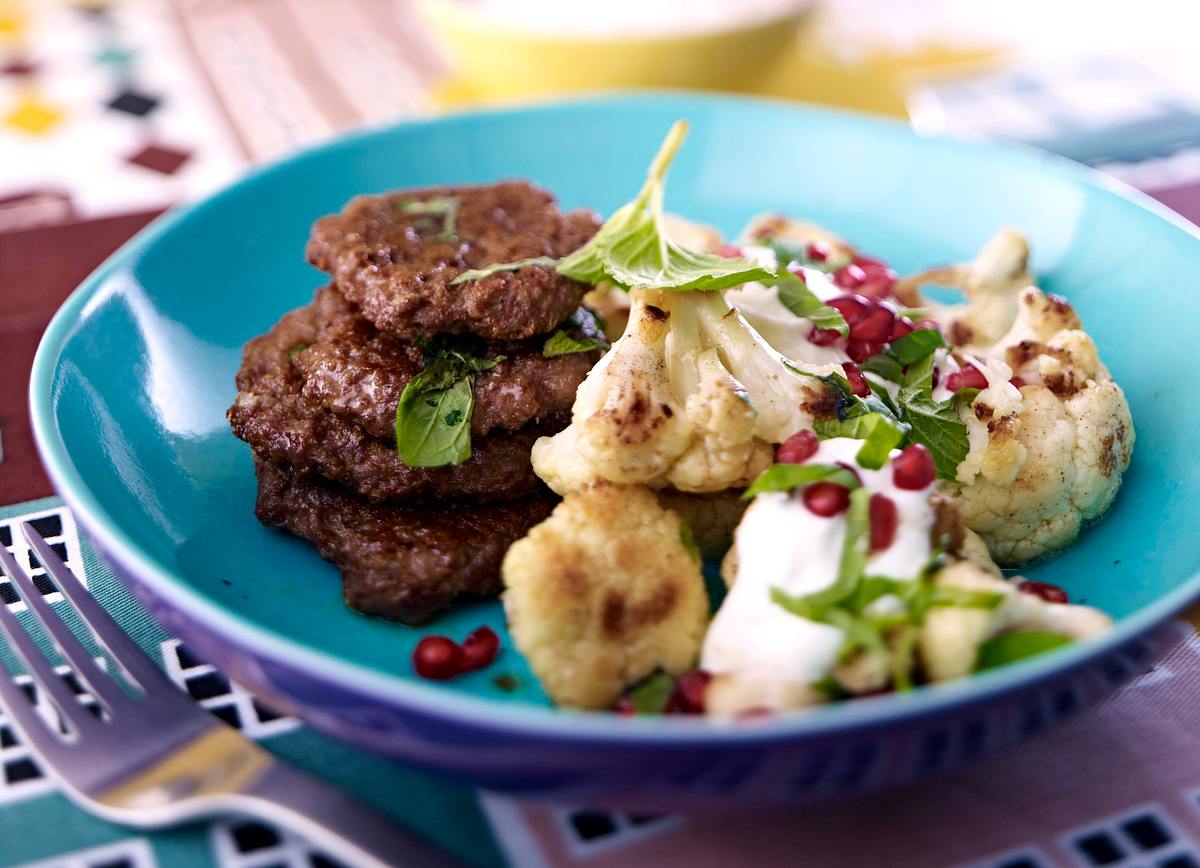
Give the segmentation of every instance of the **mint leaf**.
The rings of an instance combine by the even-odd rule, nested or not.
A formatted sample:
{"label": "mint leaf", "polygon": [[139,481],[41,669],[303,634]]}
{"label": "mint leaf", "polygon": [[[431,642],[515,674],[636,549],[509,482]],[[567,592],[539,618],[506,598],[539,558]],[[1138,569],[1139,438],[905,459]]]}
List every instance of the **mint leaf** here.
{"label": "mint leaf", "polygon": [[875,374],[885,380],[896,383],[903,382],[904,374],[902,365],[894,359],[885,354],[877,354],[868,358],[861,366],[862,371]]}
{"label": "mint leaf", "polygon": [[864,442],[856,456],[857,463],[866,469],[879,470],[884,466],[892,450],[898,447],[909,431],[909,426],[894,421],[879,413],[870,413],[858,419],[860,437]]}
{"label": "mint leaf", "polygon": [[642,681],[630,691],[629,696],[635,711],[639,714],[662,714],[675,687],[675,680],[668,674],[661,672],[657,672]]}
{"label": "mint leaf", "polygon": [[969,450],[966,425],[958,415],[953,398],[939,403],[917,395],[905,396],[905,390],[901,390],[901,400],[905,422],[911,427],[909,441],[923,444],[930,452],[938,477],[950,480],[956,479],[958,465],[967,457]]}
{"label": "mint leaf", "polygon": [[546,340],[543,346],[542,355],[547,358],[582,352],[587,352],[600,347],[608,348],[606,344],[595,338],[586,337],[581,339],[574,338],[565,331],[559,330]]}
{"label": "mint leaf", "polygon": [[823,303],[808,287],[804,281],[784,268],[770,284],[777,288],[779,301],[796,316],[810,320],[815,327],[835,330],[843,337],[849,336],[849,328],[842,314],[835,309]]}
{"label": "mint leaf", "polygon": [[943,349],[948,347],[940,331],[933,329],[919,329],[892,342],[885,354],[903,366],[907,366],[932,354],[936,349]]}
{"label": "mint leaf", "polygon": [[679,533],[680,535],[680,540],[688,554],[697,562],[701,562],[701,554],[690,526],[687,522],[681,520]]}
{"label": "mint leaf", "polygon": [[616,211],[588,243],[559,262],[557,268],[560,274],[584,283],[595,284],[606,278],[625,288],[651,288],[677,290],[715,290],[773,277],[773,273],[744,258],[727,259],[716,255],[684,248],[668,238],[663,223],[663,189],[666,172],[687,133],[687,122],[677,121],[672,127],[648,170],[645,183],[635,199]]}
{"label": "mint leaf", "polygon": [[746,490],[741,499],[750,499],[758,494],[766,492],[783,492],[821,481],[830,481],[852,489],[859,488],[859,482],[852,472],[843,467],[824,464],[775,464],[763,471]]}
{"label": "mint leaf", "polygon": [[[447,242],[453,240],[457,234],[457,215],[461,203],[457,197],[437,196],[426,200],[410,199],[399,203],[400,210],[407,214],[431,218],[440,217],[442,220],[439,231],[434,240]],[[431,219],[427,227],[417,227],[430,232],[437,226]]]}
{"label": "mint leaf", "polygon": [[470,269],[462,272],[450,282],[451,286],[459,285],[463,283],[476,280],[490,276],[496,273],[519,270],[527,267],[539,265],[556,266],[559,260],[546,256],[540,256],[509,262],[492,264],[479,269]]}
{"label": "mint leaf", "polygon": [[981,671],[996,668],[1029,658],[1072,643],[1072,639],[1066,636],[1054,633],[1035,631],[1025,631],[1005,634],[992,639],[980,646],[975,671]]}
{"label": "mint leaf", "polygon": [[402,460],[411,467],[435,467],[465,462],[471,455],[470,429],[474,403],[474,374],[492,367],[505,358],[482,359],[441,344],[426,344],[424,369],[406,384],[396,409],[395,430],[397,449]]}

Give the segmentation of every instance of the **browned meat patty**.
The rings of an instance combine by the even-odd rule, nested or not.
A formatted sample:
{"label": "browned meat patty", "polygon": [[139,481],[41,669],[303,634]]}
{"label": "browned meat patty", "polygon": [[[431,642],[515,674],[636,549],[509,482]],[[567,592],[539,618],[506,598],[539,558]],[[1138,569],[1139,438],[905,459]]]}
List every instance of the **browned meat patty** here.
{"label": "browned meat patty", "polygon": [[519,501],[484,505],[454,505],[417,510],[365,502],[323,481],[261,462],[257,464],[258,486],[256,514],[264,524],[276,526],[313,543],[320,555],[341,569],[346,604],[360,612],[413,623],[421,623],[462,595],[491,595],[501,591],[500,563],[509,546],[548,516],[557,499],[547,495]]}
{"label": "browned meat patty", "polygon": [[404,464],[391,441],[375,438],[347,419],[327,410],[321,403],[303,394],[303,377],[294,362],[301,348],[317,337],[317,314],[332,301],[327,298],[288,314],[267,334],[251,340],[245,348],[243,365],[237,376],[239,393],[228,415],[234,434],[251,445],[259,459],[288,464],[342,483],[373,501],[398,500],[417,503],[456,498],[499,500],[527,497],[543,490],[530,464],[530,452],[536,437],[562,429],[568,421],[563,414],[552,414],[537,423],[510,434],[473,438],[473,456],[462,464],[433,468],[412,468]]}
{"label": "browned meat patty", "polygon": [[[325,217],[315,223],[307,248],[308,261],[335,277],[338,287],[379,328],[409,340],[441,333],[472,333],[488,339],[519,340],[550,331],[577,308],[587,287],[558,275],[552,266],[532,266],[456,285],[450,282],[465,270],[541,256],[558,258],[582,246],[598,230],[600,219],[590,211],[560,212],[550,194],[527,183],[511,181],[489,185],[423,189],[356,198],[339,214]],[[453,220],[449,213],[428,213],[428,202],[454,202]]]}
{"label": "browned meat patty", "polygon": [[[408,382],[421,371],[423,351],[418,347],[378,330],[359,317],[353,307],[330,286],[320,290],[313,306],[314,336],[311,342],[296,340],[290,334],[280,339],[290,348],[307,345],[290,354],[291,362],[303,379],[302,394],[322,406],[357,423],[371,435],[385,440],[393,437],[396,407]],[[599,351],[568,354],[546,359],[542,354],[543,337],[524,342],[481,342],[480,354],[488,358],[506,357],[504,361],[475,377],[472,435],[481,436],[495,430],[514,431],[552,415],[571,410],[577,388],[600,355]]]}

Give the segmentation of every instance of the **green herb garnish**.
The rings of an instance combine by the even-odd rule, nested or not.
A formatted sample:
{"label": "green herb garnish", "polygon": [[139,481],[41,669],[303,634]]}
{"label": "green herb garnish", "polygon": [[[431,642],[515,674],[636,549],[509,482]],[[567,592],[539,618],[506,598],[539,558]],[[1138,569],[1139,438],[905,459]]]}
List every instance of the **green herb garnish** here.
{"label": "green herb garnish", "polygon": [[808,463],[804,464],[775,464],[763,471],[746,490],[741,499],[749,499],[763,492],[785,492],[817,482],[830,481],[852,489],[859,488],[859,481],[852,472],[846,468],[834,465]]}
{"label": "green herb garnish", "polygon": [[687,522],[681,520],[679,533],[681,542],[685,549],[693,560],[697,562],[701,562],[701,554],[690,526]]}
{"label": "green herb garnish", "polygon": [[772,236],[760,236],[755,239],[755,243],[769,248],[774,255],[779,269],[784,271],[794,264],[806,268],[811,268],[827,273],[833,273],[851,262],[845,257],[837,259],[828,258],[823,260],[810,257],[809,252],[810,243],[779,238]]}
{"label": "green herb garnish", "polygon": [[662,714],[675,687],[675,680],[668,674],[661,672],[657,672],[642,681],[630,691],[629,696],[635,711],[639,714]]}
{"label": "green herb garnish", "polygon": [[586,338],[578,339],[573,337],[565,331],[559,330],[546,340],[543,346],[542,355],[547,358],[574,353],[587,352],[606,345],[596,338]]}
{"label": "green herb garnish", "polygon": [[290,360],[309,346],[309,344],[302,342],[298,342],[288,349],[287,354],[287,358]]}
{"label": "green herb garnish", "polygon": [[461,202],[457,197],[445,196],[438,196],[425,200],[404,200],[399,206],[401,211],[406,214],[429,218],[441,218],[440,228],[433,220],[428,221],[427,232],[436,228],[440,230],[433,240],[446,242],[454,240],[457,234],[457,215]]}
{"label": "green herb garnish", "polygon": [[423,370],[406,385],[396,409],[395,430],[397,449],[403,461],[411,467],[435,467],[465,462],[471,455],[470,427],[474,403],[474,375],[493,367],[505,358],[482,359],[444,342],[427,344],[424,348],[425,357]]}
{"label": "green herb garnish", "polygon": [[1049,632],[1031,631],[1023,631],[1005,634],[992,639],[982,645],[979,650],[975,671],[981,671],[995,668],[1029,658],[1072,643],[1072,639],[1066,636]]}
{"label": "green herb garnish", "polygon": [[687,133],[688,124],[678,120],[672,127],[648,170],[645,183],[634,200],[616,211],[586,245],[559,261],[559,274],[592,285],[606,278],[623,287],[680,290],[717,290],[775,276],[772,272],[745,258],[727,258],[686,248],[670,240],[664,226],[663,190],[666,172]]}
{"label": "green herb garnish", "polygon": [[849,328],[842,314],[835,309],[823,303],[808,287],[804,281],[783,267],[775,279],[769,283],[777,288],[779,301],[796,316],[810,320],[816,328],[836,330],[843,338],[849,334]]}
{"label": "green herb garnish", "polygon": [[462,272],[449,283],[452,286],[484,278],[500,272],[516,271],[530,266],[539,265],[556,266],[559,260],[546,256],[538,256],[511,262],[494,264],[478,269],[470,269]]}

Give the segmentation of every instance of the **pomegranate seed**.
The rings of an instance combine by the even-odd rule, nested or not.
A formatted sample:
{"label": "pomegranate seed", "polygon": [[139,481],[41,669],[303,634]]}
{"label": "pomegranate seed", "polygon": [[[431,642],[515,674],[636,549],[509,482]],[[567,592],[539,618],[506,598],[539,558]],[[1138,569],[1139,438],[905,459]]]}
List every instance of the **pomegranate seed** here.
{"label": "pomegranate seed", "polygon": [[842,485],[832,482],[824,481],[811,484],[805,488],[802,495],[804,504],[810,511],[819,516],[829,518],[845,511],[849,508],[850,496],[849,489]]}
{"label": "pomegranate seed", "polygon": [[627,695],[622,695],[614,705],[612,711],[623,716],[634,716],[636,713],[636,709],[631,698]]}
{"label": "pomegranate seed", "polygon": [[952,392],[957,392],[962,389],[967,388],[986,389],[988,384],[986,377],[979,369],[972,365],[967,365],[959,370],[949,374],[946,379],[946,388]]}
{"label": "pomegranate seed", "polygon": [[936,475],[933,460],[927,448],[920,444],[910,444],[893,460],[893,481],[898,488],[915,491],[923,489],[933,483]]}
{"label": "pomegranate seed", "polygon": [[868,312],[871,304],[868,299],[855,295],[841,295],[828,300],[826,304],[841,313],[848,325],[852,326],[864,317]]}
{"label": "pomegranate seed", "polygon": [[808,341],[814,345],[823,347],[833,345],[841,336],[839,332],[835,329],[825,329],[813,327],[807,337]]}
{"label": "pomegranate seed", "polygon": [[743,258],[744,252],[742,248],[734,244],[723,243],[714,251],[717,256],[730,259]]}
{"label": "pomegranate seed", "polygon": [[499,651],[500,645],[499,637],[490,627],[482,626],[470,633],[462,643],[462,672],[472,671],[486,667],[494,661]]}
{"label": "pomegranate seed", "polygon": [[860,363],[864,362],[873,355],[877,354],[882,345],[866,341],[852,339],[847,342],[846,353],[854,363]]}
{"label": "pomegranate seed", "polygon": [[449,638],[442,636],[427,636],[420,641],[414,650],[412,657],[414,669],[418,675],[424,678],[436,680],[448,680],[462,673],[463,656],[461,647]]}
{"label": "pomegranate seed", "polygon": [[882,305],[874,304],[863,318],[851,326],[849,336],[853,339],[879,343],[888,340],[892,330],[895,319],[893,312]]}
{"label": "pomegranate seed", "polygon": [[1065,590],[1055,585],[1035,580],[1023,580],[1016,585],[1019,591],[1036,596],[1049,603],[1064,604],[1069,603],[1069,597]]}
{"label": "pomegranate seed", "polygon": [[853,394],[860,397],[865,397],[870,395],[871,391],[867,380],[858,365],[853,362],[847,362],[842,365],[844,372]]}
{"label": "pomegranate seed", "polygon": [[872,553],[885,550],[893,544],[898,523],[898,511],[895,502],[884,494],[876,493],[871,496],[869,503],[870,537],[869,549]]}
{"label": "pomegranate seed", "polygon": [[897,273],[881,261],[870,257],[855,257],[851,264],[862,273],[862,278],[855,288],[861,294],[870,298],[881,299],[891,296],[897,277]]}
{"label": "pomegranate seed", "polygon": [[806,258],[811,261],[816,262],[826,262],[829,256],[829,250],[827,246],[820,242],[810,242],[806,248]]}
{"label": "pomegranate seed", "polygon": [[1010,379],[1010,384],[1019,389],[1026,385],[1025,381],[1019,376],[1015,376]]}
{"label": "pomegranate seed", "polygon": [[812,431],[805,430],[792,435],[779,446],[776,456],[777,463],[802,463],[813,456],[819,447],[818,439]]}
{"label": "pomegranate seed", "polygon": [[914,327],[911,322],[901,317],[896,317],[891,332],[888,337],[888,341],[895,341],[906,336],[914,331]]}
{"label": "pomegranate seed", "polygon": [[703,714],[705,710],[705,696],[707,688],[712,676],[709,672],[702,670],[694,670],[678,677],[674,690],[667,703],[665,711],[671,713],[690,715]]}
{"label": "pomegranate seed", "polygon": [[931,388],[936,389],[939,383],[940,379],[940,369],[933,367],[931,374]]}
{"label": "pomegranate seed", "polygon": [[838,286],[844,289],[857,289],[863,284],[867,276],[863,268],[853,262],[834,272],[832,276],[833,282]]}

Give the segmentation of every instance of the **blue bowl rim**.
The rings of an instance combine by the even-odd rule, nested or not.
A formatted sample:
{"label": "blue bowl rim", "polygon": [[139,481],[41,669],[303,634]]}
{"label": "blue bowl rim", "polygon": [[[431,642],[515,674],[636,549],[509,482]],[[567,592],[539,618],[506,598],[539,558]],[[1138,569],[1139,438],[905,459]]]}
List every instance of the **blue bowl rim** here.
{"label": "blue bowl rim", "polygon": [[[699,718],[625,718],[602,712],[578,712],[531,705],[503,704],[396,675],[389,675],[313,648],[259,626],[203,597],[145,551],[109,517],[73,464],[54,421],[52,383],[60,353],[81,313],[108,277],[179,224],[199,216],[233,190],[285,170],[319,152],[345,149],[392,135],[397,129],[434,128],[496,116],[549,113],[641,103],[661,103],[677,116],[687,117],[690,110],[742,106],[797,112],[864,129],[866,133],[923,138],[901,122],[864,113],[805,105],[780,99],[660,90],[630,92],[603,92],[575,98],[478,109],[401,122],[357,132],[308,147],[278,161],[256,169],[204,199],[162,215],[115,251],[72,292],[49,323],[35,355],[30,382],[30,410],[34,439],[51,482],[103,550],[155,594],[199,623],[253,654],[307,671],[387,705],[441,718],[459,725],[576,742],[585,741],[632,747],[637,745],[716,746],[795,741],[849,730],[882,727],[988,700],[1067,673],[1123,646],[1159,626],[1200,597],[1200,572],[1190,575],[1173,590],[1116,623],[1110,632],[1024,663],[909,692],[822,706],[799,714],[779,715],[736,725]],[[974,152],[988,159],[1042,172],[1093,189],[1125,206],[1152,214],[1200,242],[1200,229],[1172,210],[1122,182],[1061,157],[1027,146],[941,138],[927,140],[929,146]]]}

